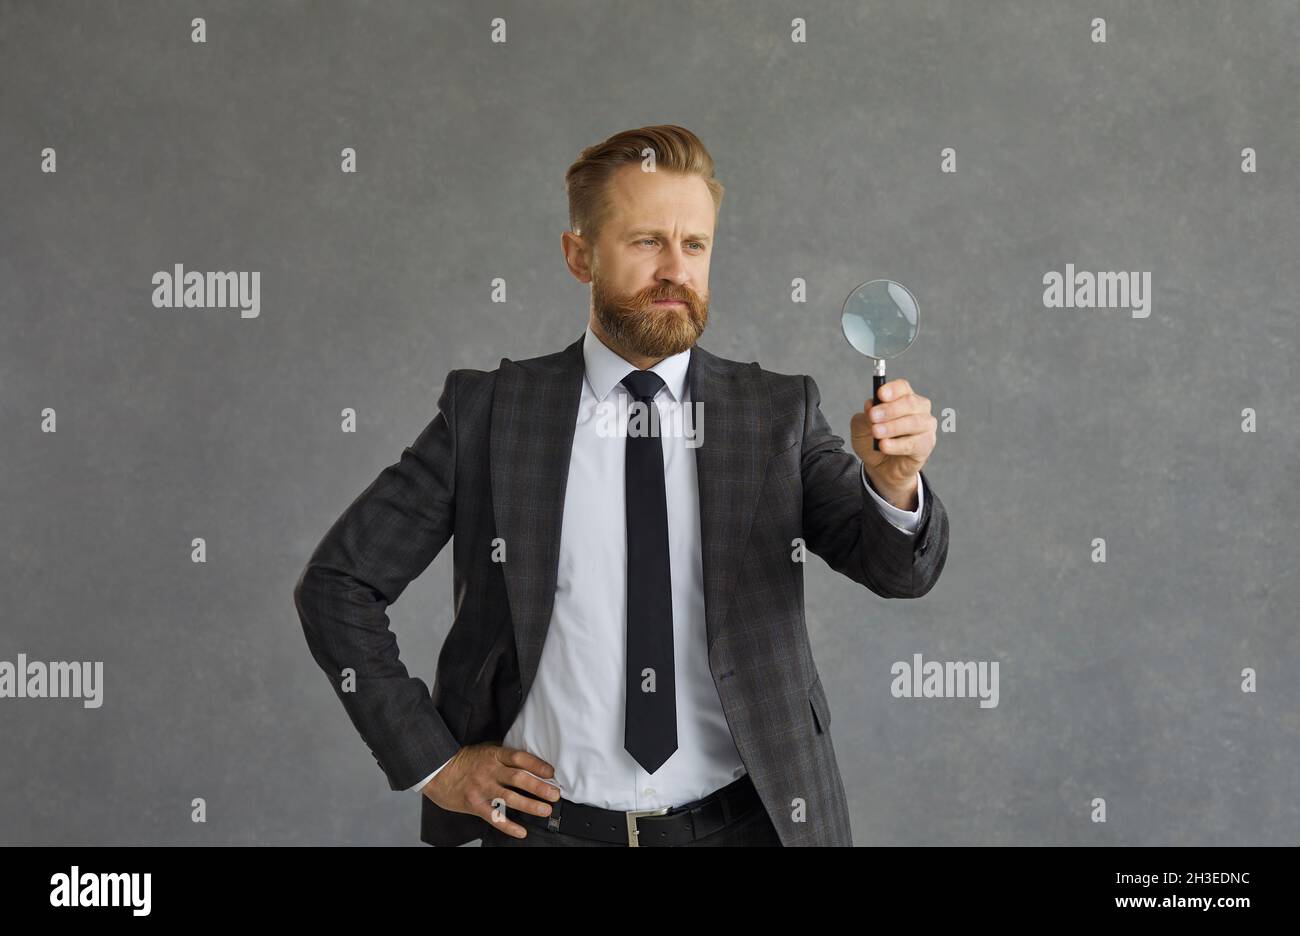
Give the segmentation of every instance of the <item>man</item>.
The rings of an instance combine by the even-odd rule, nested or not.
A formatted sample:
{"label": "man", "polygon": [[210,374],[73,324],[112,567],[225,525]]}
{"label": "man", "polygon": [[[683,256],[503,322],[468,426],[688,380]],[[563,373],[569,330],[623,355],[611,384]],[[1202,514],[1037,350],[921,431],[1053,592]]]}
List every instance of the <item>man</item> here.
{"label": "man", "polygon": [[[803,612],[804,550],[882,597],[919,597],[933,588],[946,560],[949,527],[943,506],[921,469],[937,441],[929,402],[902,380],[889,381],[850,421],[855,460],[826,424],[814,379],[718,358],[696,344],[707,320],[709,267],[722,190],[699,138],[679,126],[628,130],[584,151],[567,173],[571,228],[561,236],[566,265],[592,292],[587,331],[563,351],[483,370],[455,369],[447,376],[435,417],[410,447],[353,502],[321,541],[295,588],[295,601],[311,650],[395,790],[422,791],[422,841],[455,846],[482,837],[484,845],[850,845],[847,803],[830,735],[831,714],[809,643]],[[401,663],[385,610],[428,565],[453,538],[455,618],[440,655],[432,692]]]}

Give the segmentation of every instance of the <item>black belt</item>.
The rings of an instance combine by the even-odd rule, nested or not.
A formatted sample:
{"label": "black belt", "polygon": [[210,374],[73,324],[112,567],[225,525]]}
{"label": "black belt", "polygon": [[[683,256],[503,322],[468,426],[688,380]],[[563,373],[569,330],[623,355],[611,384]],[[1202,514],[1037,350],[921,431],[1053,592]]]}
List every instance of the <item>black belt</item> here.
{"label": "black belt", "polygon": [[716,832],[761,807],[761,801],[749,775],[745,775],[703,798],[682,805],[652,810],[628,811],[612,810],[562,799],[550,804],[553,810],[548,817],[504,807],[509,819],[520,823],[549,831],[630,846],[662,846],[681,845]]}

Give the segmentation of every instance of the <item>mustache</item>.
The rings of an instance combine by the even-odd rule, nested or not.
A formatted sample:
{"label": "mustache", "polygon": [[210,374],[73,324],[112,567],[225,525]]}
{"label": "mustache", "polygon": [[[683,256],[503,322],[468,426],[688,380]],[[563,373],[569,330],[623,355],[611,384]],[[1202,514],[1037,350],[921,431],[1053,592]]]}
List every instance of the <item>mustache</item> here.
{"label": "mustache", "polygon": [[698,307],[702,302],[701,298],[690,290],[667,287],[657,287],[644,293],[639,298],[640,303],[647,303],[673,300],[681,302],[693,307]]}

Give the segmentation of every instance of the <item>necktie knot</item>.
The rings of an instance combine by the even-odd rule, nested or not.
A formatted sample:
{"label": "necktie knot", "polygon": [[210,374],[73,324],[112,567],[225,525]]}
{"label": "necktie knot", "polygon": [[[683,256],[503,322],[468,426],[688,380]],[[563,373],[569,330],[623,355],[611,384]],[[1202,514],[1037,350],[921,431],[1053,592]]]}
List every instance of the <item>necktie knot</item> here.
{"label": "necktie knot", "polygon": [[652,370],[634,370],[620,381],[637,400],[648,403],[652,402],[660,389],[664,387],[666,381]]}

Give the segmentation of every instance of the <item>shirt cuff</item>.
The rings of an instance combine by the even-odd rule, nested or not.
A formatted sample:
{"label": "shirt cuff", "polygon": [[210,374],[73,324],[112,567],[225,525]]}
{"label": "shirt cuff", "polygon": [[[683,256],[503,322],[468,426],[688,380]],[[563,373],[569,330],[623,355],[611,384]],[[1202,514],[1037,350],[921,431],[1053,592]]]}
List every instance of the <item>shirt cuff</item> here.
{"label": "shirt cuff", "polygon": [[423,787],[429,783],[450,761],[450,757],[446,762],[422,780],[417,783],[412,787],[407,791],[422,791]]}
{"label": "shirt cuff", "polygon": [[890,503],[878,494],[869,483],[865,474],[865,466],[860,466],[860,473],[864,487],[868,490],[880,510],[891,524],[904,533],[914,534],[919,526],[922,510],[924,506],[924,493],[923,480],[918,473],[917,508],[912,511],[903,510]]}

